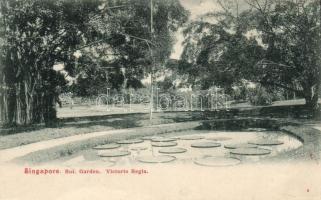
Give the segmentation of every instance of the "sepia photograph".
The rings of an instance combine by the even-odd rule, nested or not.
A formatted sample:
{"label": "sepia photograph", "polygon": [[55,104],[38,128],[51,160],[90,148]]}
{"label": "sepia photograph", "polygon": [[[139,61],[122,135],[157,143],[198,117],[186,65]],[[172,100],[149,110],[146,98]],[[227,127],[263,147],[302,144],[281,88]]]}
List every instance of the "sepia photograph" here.
{"label": "sepia photograph", "polygon": [[0,0],[0,200],[212,200],[321,200],[321,0]]}

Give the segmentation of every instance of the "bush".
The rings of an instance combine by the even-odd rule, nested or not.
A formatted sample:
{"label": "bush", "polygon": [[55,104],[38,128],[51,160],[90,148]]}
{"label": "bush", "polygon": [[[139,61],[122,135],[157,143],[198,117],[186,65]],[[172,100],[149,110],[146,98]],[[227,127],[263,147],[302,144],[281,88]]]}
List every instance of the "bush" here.
{"label": "bush", "polygon": [[241,101],[245,101],[247,97],[249,92],[249,87],[248,89],[246,85],[241,85],[233,88],[233,92],[232,94],[234,98],[234,100],[238,102]]}
{"label": "bush", "polygon": [[258,86],[254,88],[249,90],[248,98],[251,104],[257,106],[263,106],[270,105],[272,104],[273,94],[268,93],[265,88],[261,86]]}

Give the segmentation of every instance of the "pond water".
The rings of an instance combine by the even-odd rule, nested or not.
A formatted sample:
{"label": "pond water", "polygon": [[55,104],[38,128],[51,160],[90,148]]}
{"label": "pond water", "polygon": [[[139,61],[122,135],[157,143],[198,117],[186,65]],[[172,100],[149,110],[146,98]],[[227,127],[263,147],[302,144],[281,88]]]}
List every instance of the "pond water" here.
{"label": "pond water", "polygon": [[64,160],[64,166],[81,166],[128,167],[139,167],[149,165],[155,165],[155,163],[166,165],[181,164],[186,164],[198,166],[227,166],[236,165],[244,163],[258,162],[263,159],[298,148],[303,145],[301,141],[291,136],[281,132],[257,130],[253,130],[238,132],[208,131],[190,130],[192,131],[177,132],[164,135],[150,136],[120,141],[113,143],[99,146],[83,151],[76,155]]}

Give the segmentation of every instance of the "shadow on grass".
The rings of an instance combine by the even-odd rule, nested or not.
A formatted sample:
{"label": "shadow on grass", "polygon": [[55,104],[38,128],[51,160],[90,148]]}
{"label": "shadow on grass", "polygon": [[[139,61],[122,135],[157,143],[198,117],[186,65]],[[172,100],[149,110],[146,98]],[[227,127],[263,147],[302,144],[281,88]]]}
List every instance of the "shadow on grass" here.
{"label": "shadow on grass", "polygon": [[[3,126],[5,127],[0,128],[0,135],[4,136],[5,135],[10,135],[20,133],[25,133],[37,131],[48,128],[56,129],[55,128],[61,129],[66,128],[76,128],[74,129],[95,126],[104,126],[117,129],[124,128],[136,127],[140,124],[138,122],[147,117],[143,116],[146,114],[116,114],[118,115],[113,115],[97,116],[68,118],[58,119],[45,124],[38,124],[26,126],[13,126],[9,127]],[[120,120],[112,120],[116,118]]]}
{"label": "shadow on grass", "polygon": [[66,136],[80,134],[76,131],[82,129],[80,133],[98,131],[108,130],[113,129],[121,129],[128,128],[141,127],[151,125],[165,124],[170,123],[183,122],[197,120],[201,119],[201,115],[198,111],[197,113],[191,112],[167,112],[165,113],[154,113],[152,122],[149,119],[149,114],[142,113],[119,114],[100,116],[93,116],[77,117],[57,119],[57,120],[47,124],[38,124],[30,126],[26,126],[4,127],[0,129],[0,136],[6,136],[23,133],[25,134],[44,131],[50,134],[51,130],[61,130],[62,133],[67,128],[69,132],[73,129],[72,133],[61,134]]}

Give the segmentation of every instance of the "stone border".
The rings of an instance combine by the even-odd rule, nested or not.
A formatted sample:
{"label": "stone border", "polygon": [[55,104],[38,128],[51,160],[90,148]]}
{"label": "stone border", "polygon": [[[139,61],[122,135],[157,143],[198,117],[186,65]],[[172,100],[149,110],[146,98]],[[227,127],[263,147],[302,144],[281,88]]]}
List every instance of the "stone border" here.
{"label": "stone border", "polygon": [[279,160],[290,161],[314,161],[318,163],[318,162],[321,158],[321,132],[309,126],[299,124],[296,126],[286,126],[280,127],[280,130],[292,136],[293,136],[299,140],[303,143],[303,145],[297,149],[292,150],[285,153],[281,153],[269,159],[266,160],[269,161],[275,161]]}

